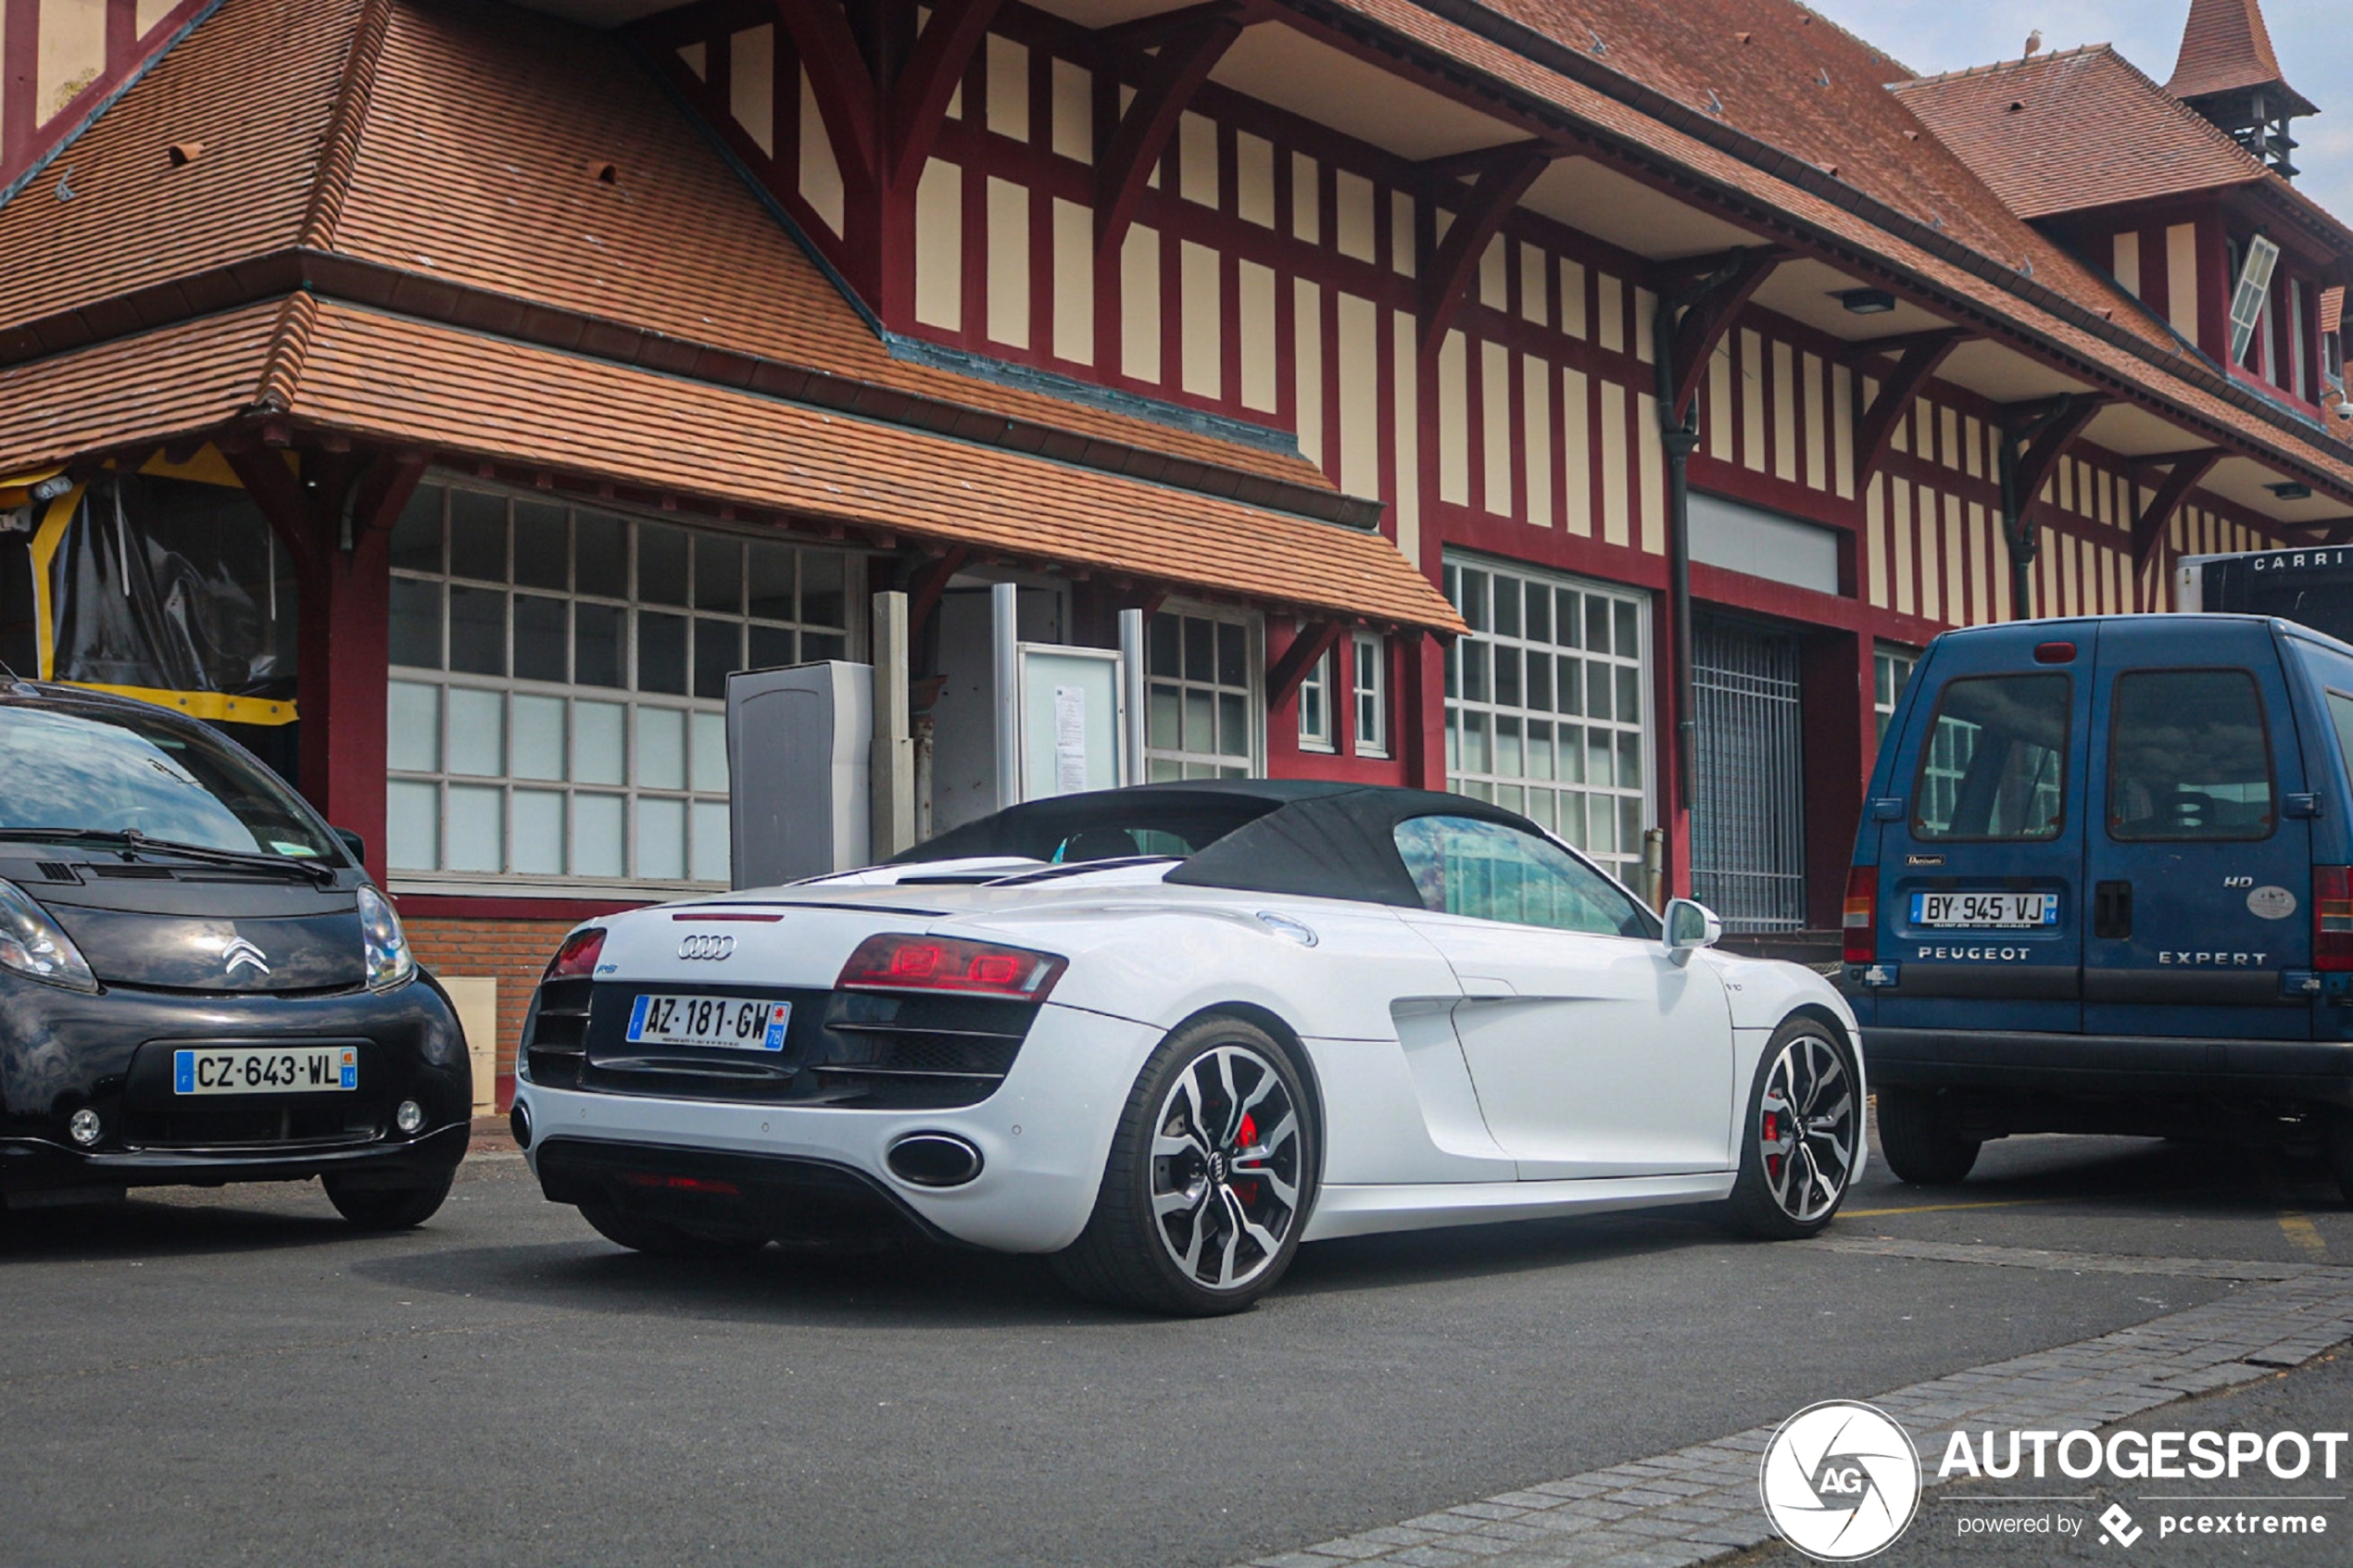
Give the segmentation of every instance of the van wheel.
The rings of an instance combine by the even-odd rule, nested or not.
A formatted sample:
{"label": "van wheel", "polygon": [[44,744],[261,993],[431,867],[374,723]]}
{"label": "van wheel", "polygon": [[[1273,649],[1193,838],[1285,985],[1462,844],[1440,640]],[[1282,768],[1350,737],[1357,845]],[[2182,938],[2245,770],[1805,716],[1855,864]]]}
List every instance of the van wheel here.
{"label": "van wheel", "polygon": [[2353,1205],[2353,1110],[2334,1110],[2328,1119],[2326,1151],[2328,1163],[2347,1205]]}
{"label": "van wheel", "polygon": [[1905,1183],[1932,1185],[1959,1184],[1970,1173],[1982,1143],[1960,1135],[1933,1094],[1915,1089],[1881,1089],[1877,1095],[1878,1125],[1882,1150],[1890,1169]]}

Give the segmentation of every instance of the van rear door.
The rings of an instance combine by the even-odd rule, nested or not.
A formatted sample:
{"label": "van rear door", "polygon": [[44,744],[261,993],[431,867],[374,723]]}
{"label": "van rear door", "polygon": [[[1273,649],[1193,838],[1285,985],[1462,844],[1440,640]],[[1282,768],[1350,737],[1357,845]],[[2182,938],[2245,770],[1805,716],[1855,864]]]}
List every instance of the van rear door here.
{"label": "van rear door", "polygon": [[2306,1038],[2310,1033],[2310,825],[2301,752],[2273,632],[2264,621],[2145,617],[2111,620],[2099,627],[2093,709],[2094,746],[2083,837],[2090,923],[2085,944],[2084,1028],[2092,1034],[2224,1038]]}
{"label": "van rear door", "polygon": [[1897,762],[1881,787],[1895,794],[1869,802],[1869,814],[1881,820],[1877,950],[1888,985],[1876,989],[1876,1023],[1889,1027],[2073,1032],[2081,1027],[2082,911],[2080,832],[2090,697],[2091,622],[2074,621],[1942,640],[1920,674],[1937,683],[1911,703]]}

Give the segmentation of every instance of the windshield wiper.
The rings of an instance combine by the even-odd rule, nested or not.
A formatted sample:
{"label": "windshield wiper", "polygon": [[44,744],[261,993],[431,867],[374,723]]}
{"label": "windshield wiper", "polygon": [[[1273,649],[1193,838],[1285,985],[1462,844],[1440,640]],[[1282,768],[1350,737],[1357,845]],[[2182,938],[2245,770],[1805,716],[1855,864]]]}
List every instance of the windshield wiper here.
{"label": "windshield wiper", "polygon": [[0,842],[49,841],[103,845],[120,848],[133,855],[150,853],[170,855],[208,863],[292,872],[324,885],[333,883],[336,869],[322,860],[234,850],[151,837],[137,830],[13,828],[0,830]]}

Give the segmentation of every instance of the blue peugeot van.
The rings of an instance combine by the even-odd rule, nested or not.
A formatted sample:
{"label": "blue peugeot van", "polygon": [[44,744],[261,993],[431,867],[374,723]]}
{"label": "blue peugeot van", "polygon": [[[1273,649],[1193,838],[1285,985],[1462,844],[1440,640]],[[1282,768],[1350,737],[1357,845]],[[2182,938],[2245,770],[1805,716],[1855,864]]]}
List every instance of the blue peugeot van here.
{"label": "blue peugeot van", "polygon": [[1843,909],[1845,985],[1858,1014],[1888,1165],[1905,1181],[1949,1184],[1967,1175],[1983,1140],[2026,1131],[2124,1134],[2317,1148],[2353,1198],[2353,646],[2286,621],[2253,616],[2157,614],[2008,623],[1946,633],[1925,651],[1886,733],[1869,789]]}

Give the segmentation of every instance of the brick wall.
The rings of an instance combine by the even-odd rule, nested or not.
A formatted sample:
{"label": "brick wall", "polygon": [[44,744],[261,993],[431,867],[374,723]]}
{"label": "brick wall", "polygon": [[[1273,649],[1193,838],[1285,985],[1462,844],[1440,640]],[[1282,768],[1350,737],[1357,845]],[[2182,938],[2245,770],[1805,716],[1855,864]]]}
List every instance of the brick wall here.
{"label": "brick wall", "polygon": [[494,977],[498,981],[497,1069],[497,1104],[502,1111],[511,1103],[514,1067],[522,1027],[536,981],[573,922],[472,919],[409,919],[402,922],[421,966],[443,977]]}

